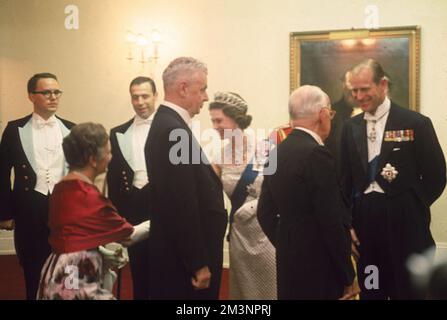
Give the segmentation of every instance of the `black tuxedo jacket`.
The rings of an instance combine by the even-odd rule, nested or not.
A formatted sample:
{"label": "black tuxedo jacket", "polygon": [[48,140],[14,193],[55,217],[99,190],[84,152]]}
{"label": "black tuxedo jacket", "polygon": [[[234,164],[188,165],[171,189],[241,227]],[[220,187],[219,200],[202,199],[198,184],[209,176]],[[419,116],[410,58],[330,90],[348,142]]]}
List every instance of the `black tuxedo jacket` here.
{"label": "black tuxedo jacket", "polygon": [[[47,240],[49,232],[48,225],[48,197],[34,191],[37,179],[34,167],[35,161],[32,137],[32,129],[30,121],[31,114],[23,118],[9,122],[4,130],[0,146],[0,220],[15,219],[14,235],[16,252],[21,264],[25,267],[27,274],[36,266],[41,267],[50,252],[50,248]],[[74,124],[66,120],[58,118],[62,125],[63,134],[67,134]],[[11,189],[11,173],[14,169],[14,179],[13,186]]]}
{"label": "black tuxedo jacket", "polygon": [[[388,196],[392,197],[404,192],[412,192],[425,207],[429,207],[443,192],[446,182],[446,165],[444,156],[432,124],[429,118],[408,109],[402,108],[391,102],[391,106],[385,127],[385,131],[413,130],[414,136],[414,141],[382,141],[381,151],[379,157],[379,169],[375,178],[377,182]],[[361,196],[368,186],[368,154],[366,124],[363,113],[349,120],[344,127],[342,139],[341,167],[343,188],[345,193],[351,201],[356,197]],[[388,163],[395,167],[398,173],[395,179],[391,182],[386,181],[381,175],[382,168]]]}
{"label": "black tuxedo jacket", "polygon": [[[34,205],[27,200],[28,194],[34,190],[36,182],[36,174],[25,152],[26,149],[22,143],[19,132],[19,128],[22,129],[29,122],[32,115],[9,122],[4,130],[0,146],[0,209],[0,220],[15,219],[22,217]],[[57,117],[69,131],[74,125],[74,123]],[[14,169],[14,179],[13,188],[11,188],[11,170]],[[28,139],[25,143],[32,143],[32,139]]]}
{"label": "black tuxedo jacket", "polygon": [[[112,159],[109,165],[107,174],[108,196],[117,208],[119,213],[127,219],[131,224],[137,224],[150,218],[150,205],[147,194],[150,193],[150,184],[148,183],[143,187],[141,192],[133,192],[137,189],[133,186],[134,172],[124,154],[118,142],[118,134],[125,134],[134,121],[134,118],[125,123],[112,129],[110,133],[110,138],[112,153]],[[126,142],[132,143],[131,138]]]}
{"label": "black tuxedo jacket", "polygon": [[277,148],[277,171],[273,175],[264,177],[257,213],[259,222],[263,230],[277,249],[278,299],[336,299],[342,297],[344,286],[352,284],[354,273],[350,258],[350,247],[349,222],[346,218],[347,212],[336,177],[334,160],[328,149],[319,145],[311,135],[295,128],[288,137]]}
{"label": "black tuxedo jacket", "polygon": [[[385,192],[390,219],[383,222],[387,224],[389,230],[388,239],[389,246],[388,250],[393,253],[393,260],[395,265],[402,266],[409,255],[416,252],[421,252],[434,245],[434,241],[431,235],[430,226],[431,219],[430,206],[443,192],[446,182],[446,166],[445,159],[430,119],[416,112],[403,108],[392,103],[385,127],[385,131],[413,130],[414,141],[382,141],[378,169],[375,180]],[[364,192],[368,186],[368,155],[366,122],[362,113],[345,123],[342,137],[341,170],[343,190],[352,207],[353,226],[357,231],[361,241],[363,230],[362,224],[363,208],[361,204],[364,196]],[[388,182],[381,175],[381,171],[388,164],[392,165],[398,172],[394,180]]]}
{"label": "black tuxedo jacket", "polygon": [[[219,289],[223,255],[223,240],[227,224],[227,213],[224,207],[222,185],[220,180],[207,162],[200,146],[193,136],[190,129],[178,113],[168,107],[161,105],[156,113],[150,129],[145,151],[148,174],[152,185],[151,200],[153,209],[149,239],[151,260],[158,262],[151,264],[150,278],[152,299],[217,299]],[[212,275],[210,288],[205,290],[192,290],[191,279],[195,272],[205,266],[209,266]],[[178,164],[179,157],[183,160]]]}

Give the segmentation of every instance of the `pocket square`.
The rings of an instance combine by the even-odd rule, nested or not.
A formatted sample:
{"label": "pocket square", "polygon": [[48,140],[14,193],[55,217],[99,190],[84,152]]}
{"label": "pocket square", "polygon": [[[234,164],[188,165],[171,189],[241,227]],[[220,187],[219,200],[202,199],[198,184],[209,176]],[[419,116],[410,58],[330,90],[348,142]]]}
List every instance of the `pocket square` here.
{"label": "pocket square", "polygon": [[401,148],[393,148],[392,151],[397,151],[401,150]]}

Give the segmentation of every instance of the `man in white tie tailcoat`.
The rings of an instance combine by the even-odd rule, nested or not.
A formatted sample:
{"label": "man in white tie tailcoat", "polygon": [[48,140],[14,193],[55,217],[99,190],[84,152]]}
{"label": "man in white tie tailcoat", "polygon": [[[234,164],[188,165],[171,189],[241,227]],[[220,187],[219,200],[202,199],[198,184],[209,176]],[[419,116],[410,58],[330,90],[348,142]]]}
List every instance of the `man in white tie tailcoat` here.
{"label": "man in white tie tailcoat", "polygon": [[[41,269],[51,250],[48,241],[49,230],[47,225],[49,205],[49,197],[53,190],[55,184],[59,182],[66,173],[67,169],[62,146],[62,140],[67,135],[74,124],[55,115],[59,105],[59,101],[62,94],[56,76],[49,73],[38,73],[29,79],[27,87],[29,100],[33,103],[33,113],[23,118],[9,122],[3,132],[0,148],[0,229],[14,230],[15,249],[24,273],[27,299],[31,300],[35,299],[39,282]],[[10,178],[13,170],[13,179]]]}
{"label": "man in white tie tailcoat", "polygon": [[[110,135],[112,151],[113,156],[108,168],[107,180],[109,191],[109,196],[121,215],[125,217],[131,224],[135,225],[150,219],[150,211],[147,193],[149,187],[144,148],[153,117],[157,98],[157,93],[154,81],[147,77],[137,77],[131,82],[129,90],[133,107],[136,115],[125,123],[112,129]],[[149,283],[148,276],[148,254],[147,239],[133,246],[128,248],[133,282],[133,299],[138,300],[149,299],[148,287]]]}

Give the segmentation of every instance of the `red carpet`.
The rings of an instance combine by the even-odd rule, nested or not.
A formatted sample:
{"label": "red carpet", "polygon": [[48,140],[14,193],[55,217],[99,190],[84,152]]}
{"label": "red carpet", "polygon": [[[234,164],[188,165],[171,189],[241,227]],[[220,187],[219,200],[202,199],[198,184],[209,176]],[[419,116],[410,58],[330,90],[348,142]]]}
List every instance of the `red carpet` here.
{"label": "red carpet", "polygon": [[[0,255],[0,300],[21,300],[25,299],[25,287],[22,270],[15,255]],[[129,266],[128,264],[122,271],[121,279],[121,300],[132,300],[132,287],[131,274]],[[228,300],[228,270],[224,269],[222,277],[222,282],[219,300]],[[116,290],[117,284],[116,283],[114,293],[116,297]]]}

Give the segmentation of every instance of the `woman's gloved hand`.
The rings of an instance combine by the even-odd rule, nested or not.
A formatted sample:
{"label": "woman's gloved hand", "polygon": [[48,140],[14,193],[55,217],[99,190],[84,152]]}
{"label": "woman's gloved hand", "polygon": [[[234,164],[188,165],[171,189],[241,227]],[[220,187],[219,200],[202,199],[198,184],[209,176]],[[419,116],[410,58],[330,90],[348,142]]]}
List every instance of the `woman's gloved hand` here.
{"label": "woman's gloved hand", "polygon": [[134,225],[134,230],[130,237],[121,242],[122,246],[128,247],[136,243],[146,239],[148,238],[150,229],[150,222],[151,221],[147,220],[143,222],[135,226]]}
{"label": "woman's gloved hand", "polygon": [[119,269],[123,267],[127,264],[129,260],[127,256],[127,255],[124,254],[124,249],[121,244],[115,243],[111,243],[113,244],[107,244],[108,248],[101,246],[98,247],[99,252],[102,254],[103,260],[106,268],[104,269],[111,268],[117,268]]}

